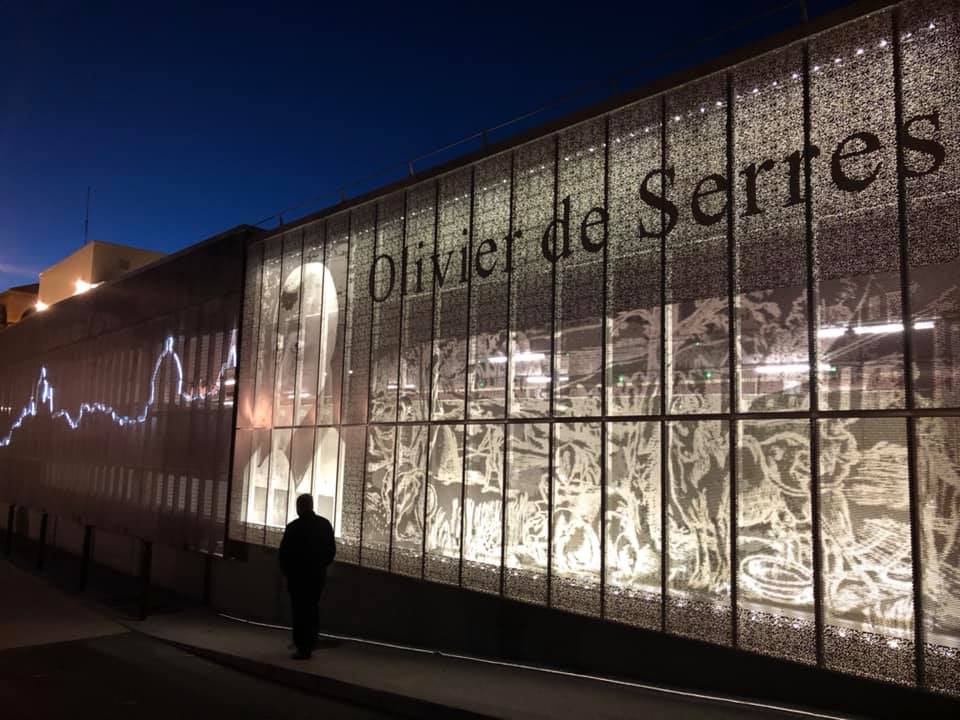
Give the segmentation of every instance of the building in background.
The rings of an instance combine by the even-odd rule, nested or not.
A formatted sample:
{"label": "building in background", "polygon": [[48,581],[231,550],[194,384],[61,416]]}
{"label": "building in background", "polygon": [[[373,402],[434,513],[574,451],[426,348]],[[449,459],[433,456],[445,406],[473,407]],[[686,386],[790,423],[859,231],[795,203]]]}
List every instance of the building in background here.
{"label": "building in background", "polygon": [[38,299],[39,285],[37,283],[12,287],[0,293],[0,329],[16,323],[32,314],[36,309],[36,304]]}
{"label": "building in background", "polygon": [[162,253],[120,244],[94,240],[87,243],[67,257],[39,273],[39,295],[37,299],[37,308],[42,310],[66,298],[81,294],[102,283],[112,281],[131,271],[142,267],[163,257]]}

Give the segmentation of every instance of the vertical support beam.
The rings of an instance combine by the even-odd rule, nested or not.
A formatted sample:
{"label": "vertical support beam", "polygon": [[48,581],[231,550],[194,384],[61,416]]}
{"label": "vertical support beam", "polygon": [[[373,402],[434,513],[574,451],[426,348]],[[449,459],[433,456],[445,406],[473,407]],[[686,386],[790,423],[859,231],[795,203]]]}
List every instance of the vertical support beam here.
{"label": "vertical support beam", "polygon": [[47,512],[43,512],[41,516],[37,550],[36,564],[36,568],[38,572],[43,570],[45,557],[45,550],[48,528],[48,520],[49,516]]}
{"label": "vertical support beam", "polygon": [[738,574],[737,553],[738,507],[737,500],[738,446],[739,430],[737,416],[739,405],[737,286],[738,270],[738,247],[735,236],[733,151],[734,145],[734,97],[732,73],[728,71],[725,78],[726,130],[727,219],[728,351],[728,397],[729,509],[729,550],[731,633],[731,643],[734,648],[738,647]]}
{"label": "vertical support beam", "polygon": [[[669,411],[669,401],[668,384],[670,380],[668,369],[669,356],[667,352],[668,338],[667,272],[666,219],[665,210],[660,211],[660,345],[659,349],[660,367],[660,407],[659,434],[661,475],[660,480],[661,501],[660,506],[661,535],[660,580],[660,629],[665,633],[667,629],[668,565],[668,549],[669,462],[669,427],[665,418]],[[666,180],[665,176],[667,147],[666,140],[666,96],[661,94],[660,101],[660,188],[662,197],[666,197]]]}
{"label": "vertical support beam", "polygon": [[[374,350],[373,341],[376,301],[371,296],[370,324],[368,342],[368,368],[366,410],[365,412],[366,430],[364,437],[363,470],[361,494],[361,505],[360,526],[358,536],[358,565],[362,565],[363,551],[363,529],[364,523],[367,471],[368,463],[367,458],[370,439],[370,433],[373,428],[373,422],[369,412],[371,406],[373,391],[373,360]],[[372,239],[373,249],[372,257],[376,260],[377,252],[377,240],[379,217],[379,203],[374,202],[374,219]]]}
{"label": "vertical support beam", "polygon": [[[423,509],[423,530],[421,564],[421,577],[426,578],[426,567],[427,549],[426,545],[428,512],[428,488],[430,480],[433,425],[433,414],[435,359],[434,349],[436,330],[436,310],[437,284],[433,273],[431,273],[431,291],[430,330],[428,396],[426,405],[427,435],[426,467]],[[441,194],[440,189],[440,178],[434,181],[435,188],[434,202],[433,255],[437,254],[439,219]]]}
{"label": "vertical support beam", "polygon": [[152,542],[145,540],[141,540],[141,546],[139,576],[139,584],[138,615],[140,620],[145,620],[149,613],[150,588],[151,580],[152,558]]}
{"label": "vertical support beam", "polygon": [[512,254],[514,227],[515,193],[515,151],[511,151],[509,164],[510,184],[508,219],[508,230],[506,246],[506,266],[512,270],[507,273],[506,306],[506,343],[505,354],[507,361],[504,372],[504,410],[503,441],[503,465],[501,511],[501,550],[500,597],[504,597],[507,571],[506,563],[508,490],[510,435],[510,425],[511,373],[510,369],[512,365],[511,350],[512,293],[513,259]]}
{"label": "vertical support beam", "polygon": [[[341,483],[341,472],[346,473],[342,468],[341,459],[345,454],[343,450],[344,444],[344,425],[345,405],[344,382],[348,372],[346,357],[346,342],[342,342],[340,350],[341,373],[339,380],[339,403],[332,403],[335,409],[332,419],[336,427],[337,441],[336,483],[339,504],[334,507],[341,507],[341,523],[345,485],[345,481]],[[349,319],[349,277],[352,245],[350,236],[352,224],[351,214],[347,212],[347,256],[346,260],[343,315],[343,338],[346,339],[346,330]],[[332,242],[329,232],[330,223],[324,220],[324,267],[327,268],[327,244]],[[340,328],[340,320],[338,316],[335,337]],[[335,533],[342,533],[342,527],[335,527]],[[319,403],[319,377],[316,402]],[[315,444],[319,435],[315,433]],[[359,544],[357,550],[359,563]]]}
{"label": "vertical support beam", "polygon": [[82,592],[86,590],[88,585],[90,565],[91,564],[94,547],[94,526],[87,524],[84,528],[84,536],[82,548],[81,565],[79,581],[79,591]]}
{"label": "vertical support beam", "polygon": [[214,556],[208,552],[204,557],[203,589],[202,600],[203,605],[207,607],[211,606],[212,602],[213,570]]}
{"label": "vertical support beam", "polygon": [[5,555],[10,556],[12,552],[16,506],[15,504],[11,504],[8,508],[7,524],[5,538]]}
{"label": "vertical support beam", "polygon": [[[557,329],[556,320],[557,277],[559,258],[551,262],[550,341],[550,374],[548,412],[548,501],[547,534],[546,603],[548,607],[552,606],[553,552],[553,520],[554,500],[555,406],[556,389],[558,374],[556,352]],[[559,255],[558,249],[560,240],[558,227],[556,227],[559,186],[560,134],[556,133],[553,137],[554,141],[554,178],[553,201],[554,239],[554,256]]]}
{"label": "vertical support beam", "polygon": [[470,187],[470,205],[468,217],[467,240],[467,270],[466,343],[464,376],[464,411],[463,442],[461,468],[460,539],[460,559],[458,573],[458,585],[463,587],[463,572],[465,553],[466,512],[465,505],[466,499],[467,467],[469,432],[469,410],[470,326],[473,268],[473,232],[475,205],[476,181],[476,164],[472,164],[471,168]]}
{"label": "vertical support beam", "polygon": [[[231,393],[233,404],[233,408],[228,449],[229,454],[227,468],[228,490],[226,494],[224,522],[222,545],[224,558],[229,556],[231,514],[233,510],[232,505],[232,488],[234,481],[237,427],[239,414],[239,396],[242,350],[244,309],[247,296],[247,274],[248,258],[250,250],[249,243],[245,241],[243,255],[241,263],[241,288],[238,303],[239,311],[234,338],[235,347],[234,352],[235,360],[233,389]],[[223,393],[221,392],[220,402],[224,402]],[[241,502],[245,502],[247,498],[241,498]],[[216,497],[215,490],[212,495]]]}
{"label": "vertical support beam", "polygon": [[892,13],[894,80],[895,124],[897,136],[896,143],[900,284],[902,309],[904,369],[904,390],[908,414],[906,421],[907,459],[913,589],[915,667],[917,686],[925,686],[925,662],[923,620],[923,604],[920,529],[920,505],[917,468],[916,430],[915,403],[913,376],[913,339],[914,331],[910,285],[909,246],[906,195],[906,178],[903,143],[903,101],[901,43],[901,10],[898,5]]}
{"label": "vertical support beam", "polygon": [[606,509],[608,472],[607,435],[608,396],[609,390],[608,316],[607,309],[608,305],[609,219],[609,167],[610,145],[610,117],[608,113],[604,121],[604,207],[606,218],[602,258],[601,315],[600,319],[601,337],[601,363],[600,472],[600,574],[599,581],[600,603],[600,618],[606,618]]}
{"label": "vertical support beam", "polygon": [[808,344],[810,421],[809,419],[811,517],[815,643],[816,663],[818,667],[824,667],[824,626],[820,505],[819,426],[818,422],[819,404],[819,353],[817,332],[819,311],[817,285],[818,274],[813,227],[812,184],[810,71],[809,42],[803,42],[803,125],[804,147],[803,153],[804,181],[805,241],[807,273],[807,336]]}
{"label": "vertical support beam", "polygon": [[405,296],[402,290],[406,281],[406,257],[408,201],[409,191],[403,190],[403,204],[401,238],[401,273],[399,297],[399,320],[397,342],[397,370],[396,379],[394,425],[393,484],[393,490],[391,494],[387,565],[387,569],[392,571],[393,567],[394,524],[396,520],[397,483],[398,479],[397,474],[399,456],[400,434],[400,391],[402,387],[404,310]]}

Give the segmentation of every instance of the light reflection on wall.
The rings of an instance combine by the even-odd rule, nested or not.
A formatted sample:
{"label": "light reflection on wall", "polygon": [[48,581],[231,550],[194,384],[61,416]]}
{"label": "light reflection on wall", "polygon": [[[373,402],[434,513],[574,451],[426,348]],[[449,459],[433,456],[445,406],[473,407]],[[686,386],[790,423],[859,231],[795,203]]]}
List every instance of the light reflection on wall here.
{"label": "light reflection on wall", "polygon": [[[233,537],[275,545],[297,492],[312,492],[334,521],[342,557],[371,567],[901,683],[916,683],[916,653],[924,654],[927,687],[957,693],[960,675],[959,432],[939,411],[955,408],[957,307],[955,224],[924,225],[923,252],[900,265],[893,52],[900,51],[910,113],[940,112],[940,129],[925,128],[946,151],[939,172],[960,179],[960,127],[955,76],[926,74],[912,56],[960,68],[955,4],[931,1],[906,3],[896,13],[903,36],[894,44],[894,12],[880,12],[748,63],[321,220],[280,232],[252,249],[244,328],[253,381],[240,395],[258,410],[239,422],[235,486],[249,489],[230,526]],[[877,181],[858,191],[840,188],[831,153],[857,131],[877,134]],[[952,211],[954,186],[933,183],[904,184],[912,223]],[[580,219],[595,205],[609,212],[602,252],[591,252],[580,233]],[[553,268],[543,256],[541,239],[567,216],[572,250]],[[807,141],[818,144],[808,213],[798,153]],[[926,279],[905,322],[901,270]],[[384,254],[394,257],[396,287],[368,270]],[[843,172],[862,175],[873,167],[854,155]],[[904,340],[914,348],[914,377],[904,375]],[[911,482],[917,483],[917,527],[911,526]],[[650,197],[671,199],[673,211],[651,204]]]}

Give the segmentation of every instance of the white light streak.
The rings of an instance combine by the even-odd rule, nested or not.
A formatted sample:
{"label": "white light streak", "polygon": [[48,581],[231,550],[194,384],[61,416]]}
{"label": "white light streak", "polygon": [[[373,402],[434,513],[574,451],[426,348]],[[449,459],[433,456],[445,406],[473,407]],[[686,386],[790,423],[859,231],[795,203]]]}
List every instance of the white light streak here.
{"label": "white light streak", "polygon": [[[902,332],[904,328],[903,323],[883,323],[885,324],[868,325],[825,327],[819,328],[817,332],[819,338],[834,338],[843,336],[850,332],[856,335],[887,334]],[[934,321],[918,321],[913,324],[914,330],[928,330],[934,328]]]}
{"label": "white light streak", "polygon": [[[224,380],[224,375],[237,366],[236,335],[235,331],[232,336],[226,361],[222,364],[215,382],[209,389],[203,387],[197,392],[183,393],[183,363],[174,348],[174,339],[171,335],[165,339],[162,351],[155,361],[150,379],[149,396],[141,412],[134,415],[121,415],[110,405],[100,402],[83,402],[74,415],[65,409],[56,409],[54,400],[55,388],[49,381],[46,366],[41,366],[39,376],[34,388],[34,393],[19,413],[5,436],[0,437],[0,448],[9,446],[15,433],[29,417],[36,417],[41,406],[51,418],[64,421],[72,431],[79,428],[85,416],[97,414],[109,416],[112,421],[121,427],[144,423],[157,402],[157,389],[158,377],[165,360],[169,358],[176,368],[176,395],[186,403],[219,397],[222,387],[235,384],[233,378]],[[225,405],[232,406],[232,401],[228,400]]]}
{"label": "white light streak", "polygon": [[[786,363],[782,364],[777,364],[761,365],[754,368],[754,371],[759,374],[803,373],[809,372],[810,366],[806,363]],[[833,370],[833,366],[824,363],[820,363],[817,369],[821,372],[828,372]]]}

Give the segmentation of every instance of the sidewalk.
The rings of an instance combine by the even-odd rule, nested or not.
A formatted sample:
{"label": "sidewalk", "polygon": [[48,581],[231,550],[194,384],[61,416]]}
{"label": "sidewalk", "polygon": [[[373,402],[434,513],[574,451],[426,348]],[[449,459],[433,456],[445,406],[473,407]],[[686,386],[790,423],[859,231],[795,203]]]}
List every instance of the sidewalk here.
{"label": "sidewalk", "polygon": [[353,640],[326,638],[309,662],[289,660],[289,633],[281,629],[247,623],[196,610],[149,617],[146,621],[129,623],[130,628],[229,666],[291,686],[414,717],[555,718],[681,718],[700,719],[836,717],[810,712],[752,704],[748,701],[711,699],[702,696],[617,682]]}

